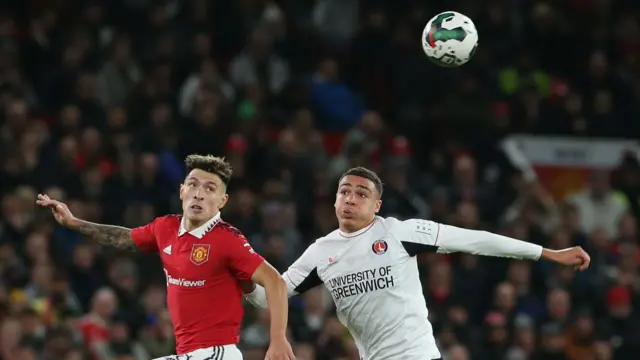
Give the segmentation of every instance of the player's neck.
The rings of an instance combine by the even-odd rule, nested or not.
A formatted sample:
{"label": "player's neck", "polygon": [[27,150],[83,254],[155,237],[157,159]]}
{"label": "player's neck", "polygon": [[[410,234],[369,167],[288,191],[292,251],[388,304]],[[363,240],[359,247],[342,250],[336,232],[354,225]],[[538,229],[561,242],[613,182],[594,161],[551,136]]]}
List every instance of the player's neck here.
{"label": "player's neck", "polygon": [[364,229],[370,225],[375,221],[375,216],[373,219],[356,224],[349,225],[347,224],[339,224],[339,231],[345,234],[357,233],[358,232]]}
{"label": "player's neck", "polygon": [[183,224],[184,228],[187,232],[190,232],[202,226],[218,215],[218,213],[215,214],[209,218],[204,220],[195,220],[189,219],[185,217],[184,220]]}

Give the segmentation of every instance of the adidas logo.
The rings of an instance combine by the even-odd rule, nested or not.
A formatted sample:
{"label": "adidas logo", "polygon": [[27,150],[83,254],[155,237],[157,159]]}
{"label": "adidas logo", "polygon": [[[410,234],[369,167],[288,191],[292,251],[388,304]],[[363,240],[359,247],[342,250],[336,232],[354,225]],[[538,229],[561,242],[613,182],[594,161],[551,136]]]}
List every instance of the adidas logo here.
{"label": "adidas logo", "polygon": [[163,250],[163,252],[169,255],[173,254],[172,253],[172,246],[170,245],[166,247]]}

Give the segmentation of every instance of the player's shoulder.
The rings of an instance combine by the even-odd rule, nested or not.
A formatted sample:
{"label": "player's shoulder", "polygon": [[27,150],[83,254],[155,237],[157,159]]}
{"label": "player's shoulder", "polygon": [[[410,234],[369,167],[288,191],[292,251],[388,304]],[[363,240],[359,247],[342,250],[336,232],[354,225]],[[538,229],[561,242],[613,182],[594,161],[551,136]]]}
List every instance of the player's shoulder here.
{"label": "player's shoulder", "polygon": [[182,215],[174,214],[169,214],[164,216],[156,217],[153,221],[154,227],[157,229],[162,228],[162,230],[169,229],[173,229],[177,230],[180,226],[180,224],[182,219]]}
{"label": "player's shoulder", "polygon": [[231,224],[221,219],[212,230],[212,233],[214,233],[218,236],[223,236],[231,238],[246,240],[245,235],[241,231]]}
{"label": "player's shoulder", "polygon": [[384,233],[393,233],[398,231],[403,228],[404,221],[398,219],[394,217],[381,217],[377,216],[376,221],[374,231]]}
{"label": "player's shoulder", "polygon": [[331,232],[323,236],[316,239],[312,244],[317,250],[324,249],[329,249],[341,246],[344,244],[345,240],[344,236],[341,235],[340,229],[336,229]]}
{"label": "player's shoulder", "polygon": [[394,217],[383,217],[377,216],[376,219],[376,225],[377,225],[386,229],[389,229],[402,223],[402,221]]}
{"label": "player's shoulder", "polygon": [[337,229],[321,237],[317,238],[313,244],[319,244],[316,246],[320,245],[330,243],[335,240],[340,239],[340,234],[338,229]]}
{"label": "player's shoulder", "polygon": [[430,220],[418,219],[411,219],[401,220],[394,217],[388,217],[384,218],[378,217],[381,229],[379,230],[394,236],[398,236],[402,237],[407,235],[408,232],[412,232],[417,229],[428,227],[431,222]]}
{"label": "player's shoulder", "polygon": [[323,236],[318,238],[307,247],[306,254],[321,254],[332,251],[337,247],[344,243],[344,238],[340,237],[339,231],[337,229]]}

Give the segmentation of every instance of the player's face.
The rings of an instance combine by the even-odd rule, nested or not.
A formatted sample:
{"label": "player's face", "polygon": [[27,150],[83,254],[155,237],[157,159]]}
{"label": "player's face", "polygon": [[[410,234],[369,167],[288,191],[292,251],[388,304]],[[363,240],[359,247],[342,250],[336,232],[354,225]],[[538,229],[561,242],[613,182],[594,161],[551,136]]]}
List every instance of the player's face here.
{"label": "player's face", "polygon": [[378,192],[375,188],[375,184],[370,180],[358,176],[348,175],[340,181],[334,206],[338,220],[342,228],[351,229],[351,231],[356,231],[370,223],[380,209],[381,203]]}
{"label": "player's face", "polygon": [[193,169],[187,176],[180,188],[180,198],[182,202],[183,213],[186,219],[195,222],[205,222],[215,216],[226,203],[228,198],[226,191],[226,187],[218,175],[198,169]]}

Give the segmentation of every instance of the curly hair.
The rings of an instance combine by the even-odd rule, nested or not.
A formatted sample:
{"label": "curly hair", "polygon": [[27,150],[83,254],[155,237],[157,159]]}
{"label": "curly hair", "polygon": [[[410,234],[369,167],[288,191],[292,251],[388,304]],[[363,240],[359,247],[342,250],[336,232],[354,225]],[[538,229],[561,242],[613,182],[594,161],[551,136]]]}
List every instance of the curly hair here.
{"label": "curly hair", "polygon": [[194,154],[186,156],[185,163],[187,172],[191,172],[192,170],[197,169],[219,176],[225,185],[228,185],[233,173],[233,169],[229,162],[226,161],[224,157],[219,157],[211,155],[203,155]]}

